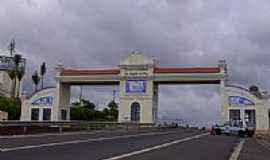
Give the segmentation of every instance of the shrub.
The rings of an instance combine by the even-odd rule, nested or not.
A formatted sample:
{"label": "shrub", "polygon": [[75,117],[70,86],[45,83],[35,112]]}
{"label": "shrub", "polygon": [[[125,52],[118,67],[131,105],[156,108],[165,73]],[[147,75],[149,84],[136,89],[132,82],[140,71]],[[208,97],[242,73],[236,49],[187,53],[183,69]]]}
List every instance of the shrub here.
{"label": "shrub", "polygon": [[21,104],[21,103],[20,99],[13,99],[4,97],[0,97],[0,110],[3,111],[8,112],[8,119],[11,120],[18,120],[20,119],[21,107],[20,108]]}

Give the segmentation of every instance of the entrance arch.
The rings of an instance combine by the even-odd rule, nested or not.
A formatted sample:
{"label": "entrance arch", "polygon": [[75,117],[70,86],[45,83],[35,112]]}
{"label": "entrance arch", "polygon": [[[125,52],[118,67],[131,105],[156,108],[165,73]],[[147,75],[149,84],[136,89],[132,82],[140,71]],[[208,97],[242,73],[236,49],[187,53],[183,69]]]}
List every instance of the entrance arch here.
{"label": "entrance arch", "polygon": [[[223,98],[225,93],[224,91],[227,74],[226,64],[223,60],[219,62],[218,66],[210,67],[191,67],[187,68],[173,67],[159,67],[156,58],[145,56],[139,53],[130,54],[126,59],[121,61],[117,68],[103,69],[85,69],[67,68],[61,65],[56,66],[56,78],[57,83],[56,98],[56,106],[54,109],[56,114],[53,116],[53,120],[61,120],[61,110],[66,109],[69,116],[70,86],[75,85],[115,85],[119,86],[119,109],[118,122],[126,122],[127,120],[134,121],[141,123],[157,123],[158,117],[157,118],[158,106],[158,85],[177,84],[218,84],[220,88],[220,93]],[[140,101],[135,104],[134,100]],[[68,116],[66,120],[70,120]],[[225,119],[226,115],[222,118]]]}
{"label": "entrance arch", "polygon": [[131,121],[134,122],[140,122],[140,108],[141,108],[139,103],[137,102],[133,102],[131,105],[131,113],[130,111],[131,117]]}

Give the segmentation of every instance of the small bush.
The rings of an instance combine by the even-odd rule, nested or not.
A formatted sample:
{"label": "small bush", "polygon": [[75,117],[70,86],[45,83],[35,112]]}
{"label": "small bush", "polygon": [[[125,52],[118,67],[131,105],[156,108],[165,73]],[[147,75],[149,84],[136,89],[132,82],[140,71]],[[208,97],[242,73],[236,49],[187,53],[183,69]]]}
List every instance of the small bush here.
{"label": "small bush", "polygon": [[13,99],[4,97],[0,97],[0,110],[3,111],[8,112],[8,119],[11,120],[18,120],[20,119],[21,107],[20,108],[21,104],[21,103],[20,99]]}

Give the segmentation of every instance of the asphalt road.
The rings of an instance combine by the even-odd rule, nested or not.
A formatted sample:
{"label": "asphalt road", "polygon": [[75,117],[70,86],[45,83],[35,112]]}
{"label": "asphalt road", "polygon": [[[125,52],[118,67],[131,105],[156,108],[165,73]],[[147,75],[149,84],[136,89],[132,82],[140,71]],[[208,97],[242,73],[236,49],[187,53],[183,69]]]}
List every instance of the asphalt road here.
{"label": "asphalt road", "polygon": [[[168,130],[145,132],[113,132],[90,134],[79,134],[71,135],[53,136],[10,138],[0,138],[0,143],[2,152],[0,152],[0,159],[7,160],[87,160],[115,160],[119,159],[128,160],[162,160],[167,159],[172,160],[176,159],[193,160],[218,160],[228,159],[236,144],[240,140],[236,137],[222,136],[211,136],[206,134],[201,131],[195,130],[173,129],[175,130]],[[199,137],[195,135],[201,135]]]}

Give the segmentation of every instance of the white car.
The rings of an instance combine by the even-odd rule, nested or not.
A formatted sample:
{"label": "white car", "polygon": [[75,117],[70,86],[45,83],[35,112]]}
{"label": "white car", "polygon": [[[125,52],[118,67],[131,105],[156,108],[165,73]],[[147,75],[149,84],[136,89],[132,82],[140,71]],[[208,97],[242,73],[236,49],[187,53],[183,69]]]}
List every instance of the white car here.
{"label": "white car", "polygon": [[221,125],[214,125],[211,130],[211,134],[214,135],[218,135],[222,134],[231,135],[245,136],[252,137],[254,135],[255,131],[255,127],[253,126],[248,126],[244,121],[238,120],[231,120],[233,121],[229,121]]}

